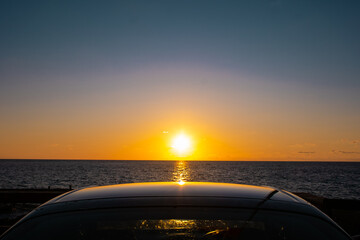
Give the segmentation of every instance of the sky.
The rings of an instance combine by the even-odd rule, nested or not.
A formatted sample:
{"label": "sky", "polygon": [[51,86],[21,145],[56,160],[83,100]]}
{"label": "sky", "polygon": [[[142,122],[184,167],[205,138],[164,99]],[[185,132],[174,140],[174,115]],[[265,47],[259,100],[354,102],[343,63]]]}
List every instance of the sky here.
{"label": "sky", "polygon": [[[135,160],[251,160],[302,161],[360,161],[360,13],[360,2],[355,0],[337,1],[278,0],[248,1],[179,0],[83,1],[52,1],[2,0],[0,7],[0,159],[112,159]],[[184,155],[174,151],[173,140],[180,134],[186,136],[191,143],[191,149]]]}

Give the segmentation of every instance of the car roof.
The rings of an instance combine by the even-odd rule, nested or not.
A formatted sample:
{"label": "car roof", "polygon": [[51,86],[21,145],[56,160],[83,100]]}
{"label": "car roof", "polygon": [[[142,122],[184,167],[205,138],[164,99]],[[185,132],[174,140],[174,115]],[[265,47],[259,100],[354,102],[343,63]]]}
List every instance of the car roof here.
{"label": "car roof", "polygon": [[319,218],[341,229],[336,223],[320,211],[304,200],[288,192],[271,187],[263,186],[255,186],[238,184],[220,183],[186,182],[153,182],[151,183],[140,183],[124,184],[86,188],[69,192],[59,196],[45,203],[30,213],[17,223],[17,226],[28,220],[46,215],[59,214],[71,214],[75,212],[80,214],[84,211],[112,211],[115,209],[144,209],[157,212],[159,208],[174,209],[178,209],[191,207],[206,208],[206,212],[211,208],[230,208],[251,210],[253,215],[259,210],[266,211],[283,212],[281,213],[289,212],[311,216]]}
{"label": "car roof", "polygon": [[264,200],[272,193],[271,199],[285,201],[302,203],[306,203],[304,200],[290,193],[272,187],[225,183],[184,182],[180,181],[181,182],[161,182],[139,183],[122,184],[87,188],[72,191],[72,192],[64,194],[48,202],[47,204],[75,201],[100,199],[121,198],[162,197],[211,197],[234,198],[242,198]]}
{"label": "car roof", "polygon": [[22,221],[26,221],[32,218],[50,214],[64,213],[77,211],[128,208],[139,208],[155,209],[158,207],[198,207],[235,208],[278,211],[283,212],[290,212],[314,216],[336,225],[331,219],[309,203],[295,195],[286,191],[266,186],[256,186],[239,184],[221,183],[187,182],[152,182],[150,183],[137,183],[113,185],[97,187],[91,187],[72,191],[59,196],[45,203],[26,216]]}
{"label": "car roof", "polygon": [[301,198],[288,192],[271,187],[224,183],[182,182],[154,182],[150,183],[140,183],[124,184],[95,187],[86,188],[69,192],[61,195],[45,203],[24,217],[18,224],[27,220],[45,215],[87,211],[98,210],[108,210],[124,208],[130,209],[135,208],[143,208],[155,210],[159,207],[171,207],[168,209],[174,209],[174,207],[227,208],[245,209],[252,210],[256,213],[258,210],[284,212],[289,212],[313,216],[322,219],[339,228],[330,218]]}
{"label": "car roof", "polygon": [[46,214],[84,210],[142,207],[150,208],[155,207],[214,207],[260,209],[295,212],[305,214],[315,215],[323,218],[323,214],[304,200],[288,192],[271,187],[246,185],[241,184],[221,183],[187,182],[151,182],[149,183],[137,183],[113,185],[97,187],[91,187],[72,191],[59,196],[45,203],[31,213],[28,217],[32,217]]}

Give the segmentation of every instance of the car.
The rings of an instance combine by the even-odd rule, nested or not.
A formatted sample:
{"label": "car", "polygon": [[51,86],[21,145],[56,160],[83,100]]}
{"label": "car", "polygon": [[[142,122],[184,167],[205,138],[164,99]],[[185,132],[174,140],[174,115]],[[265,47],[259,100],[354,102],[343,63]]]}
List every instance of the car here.
{"label": "car", "polygon": [[272,187],[222,183],[181,182],[135,183],[86,188],[69,192],[59,196],[45,203],[27,215],[2,235],[0,240],[18,240],[22,239],[85,240],[136,239],[281,239],[307,240],[314,239],[348,240],[352,238],[333,221],[318,209],[299,197],[289,192]]}

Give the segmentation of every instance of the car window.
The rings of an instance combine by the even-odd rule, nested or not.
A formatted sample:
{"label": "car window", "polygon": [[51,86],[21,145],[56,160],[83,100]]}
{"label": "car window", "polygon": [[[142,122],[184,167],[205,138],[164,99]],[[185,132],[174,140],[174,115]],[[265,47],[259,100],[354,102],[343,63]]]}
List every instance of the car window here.
{"label": "car window", "polygon": [[161,207],[163,208],[139,208],[117,209],[98,210],[53,214],[35,218],[25,222],[16,227],[5,236],[5,240],[22,239],[34,239],[41,240],[45,239],[64,240],[90,240],[101,239],[105,240],[122,239],[239,239],[270,239],[279,240],[292,239],[296,240],[305,239],[349,239],[346,235],[332,225],[318,218],[299,214],[268,211],[255,211],[251,209],[209,208]]}

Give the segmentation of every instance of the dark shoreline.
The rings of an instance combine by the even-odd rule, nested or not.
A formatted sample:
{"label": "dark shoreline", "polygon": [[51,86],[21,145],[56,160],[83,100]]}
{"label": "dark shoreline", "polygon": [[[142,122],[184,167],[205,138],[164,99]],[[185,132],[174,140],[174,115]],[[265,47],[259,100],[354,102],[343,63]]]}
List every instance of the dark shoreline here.
{"label": "dark shoreline", "polygon": [[[72,190],[71,188],[67,189],[0,189],[0,234],[26,214],[41,204],[59,195]],[[340,199],[331,199],[314,195],[309,193],[294,193],[309,202],[324,212],[336,222],[351,235],[360,235],[360,200]]]}

